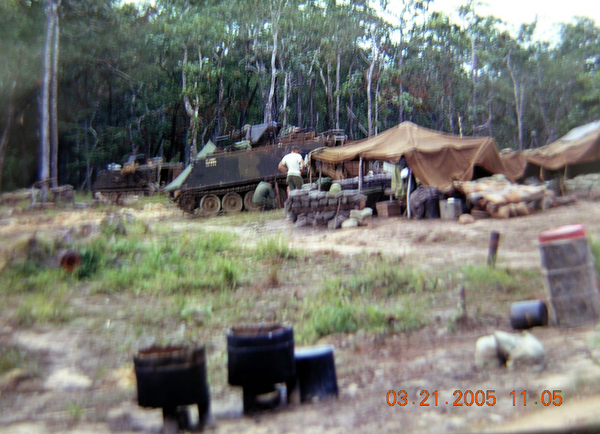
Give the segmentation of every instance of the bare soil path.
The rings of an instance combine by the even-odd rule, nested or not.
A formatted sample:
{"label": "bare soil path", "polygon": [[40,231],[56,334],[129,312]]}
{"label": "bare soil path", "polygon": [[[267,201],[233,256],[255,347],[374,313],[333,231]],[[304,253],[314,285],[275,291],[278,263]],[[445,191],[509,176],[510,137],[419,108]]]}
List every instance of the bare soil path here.
{"label": "bare soil path", "polygon": [[[327,336],[319,342],[335,345],[335,359],[340,392],[338,400],[287,407],[253,417],[242,417],[241,391],[216,381],[211,386],[212,424],[209,433],[364,433],[523,432],[555,428],[573,429],[581,425],[600,424],[598,409],[600,397],[600,333],[594,324],[572,328],[543,327],[532,331],[546,348],[546,367],[541,371],[475,370],[473,354],[477,338],[497,330],[511,331],[507,313],[499,308],[486,320],[451,333],[438,317],[418,331],[381,336],[362,333]],[[79,321],[60,327],[17,328],[0,316],[0,345],[19,345],[37,358],[38,377],[0,383],[0,433],[161,433],[162,417],[160,411],[138,408],[131,362],[116,354],[115,350],[97,345]],[[580,201],[575,205],[552,209],[530,216],[506,220],[486,219],[464,226],[454,221],[428,220],[410,221],[400,218],[381,219],[374,217],[371,226],[335,231],[312,227],[296,228],[283,218],[226,225],[220,219],[192,219],[171,208],[160,206],[128,211],[148,224],[168,221],[173,231],[204,230],[233,231],[249,244],[262,238],[281,234],[296,248],[311,251],[332,251],[339,255],[368,254],[394,255],[406,264],[433,270],[444,267],[486,263],[490,231],[501,233],[497,266],[511,268],[539,268],[538,233],[563,224],[582,223],[591,236],[600,236],[600,203]],[[6,216],[0,220],[0,259],[9,254],[13,246],[34,234],[63,234],[99,224],[104,214],[89,210],[80,212],[68,211],[50,217],[36,214]],[[90,312],[115,311],[115,320],[128,314],[128,306],[120,303],[118,297],[82,296],[71,302],[83,304]],[[467,405],[457,397],[468,390],[494,394],[495,404]],[[562,404],[545,406],[539,398],[546,391],[561,391]],[[389,391],[406,391],[406,406],[388,405]],[[207,345],[220,348],[225,345],[224,335],[215,336]],[[101,324],[97,333],[109,328],[111,324]],[[523,406],[522,391],[527,395],[527,406]],[[209,358],[209,363],[224,363]],[[435,406],[434,391],[439,399]]]}

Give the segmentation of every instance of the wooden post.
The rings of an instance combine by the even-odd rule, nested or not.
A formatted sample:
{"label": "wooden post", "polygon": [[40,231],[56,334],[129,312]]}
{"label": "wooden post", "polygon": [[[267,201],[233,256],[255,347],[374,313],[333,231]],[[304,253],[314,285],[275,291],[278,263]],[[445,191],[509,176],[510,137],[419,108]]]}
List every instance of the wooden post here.
{"label": "wooden post", "polygon": [[322,162],[319,162],[319,180],[318,178],[319,189],[317,190],[321,191],[322,181]]}
{"label": "wooden post", "polygon": [[488,256],[487,260],[487,264],[493,268],[495,267],[497,253],[500,235],[497,231],[492,231],[490,235],[490,240]]}

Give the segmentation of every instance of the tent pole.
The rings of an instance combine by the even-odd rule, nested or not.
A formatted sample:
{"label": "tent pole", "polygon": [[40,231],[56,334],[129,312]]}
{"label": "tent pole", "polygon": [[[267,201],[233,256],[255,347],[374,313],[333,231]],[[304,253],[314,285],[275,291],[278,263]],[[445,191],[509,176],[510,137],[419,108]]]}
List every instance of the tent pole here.
{"label": "tent pole", "polygon": [[359,160],[359,170],[358,189],[360,193],[362,191],[363,179],[363,157],[361,156]]}
{"label": "tent pole", "polygon": [[411,186],[412,188],[411,182],[412,178],[410,168],[409,170],[408,177],[407,196],[406,194],[407,200],[407,216],[410,220],[411,216],[410,202],[410,198]]}

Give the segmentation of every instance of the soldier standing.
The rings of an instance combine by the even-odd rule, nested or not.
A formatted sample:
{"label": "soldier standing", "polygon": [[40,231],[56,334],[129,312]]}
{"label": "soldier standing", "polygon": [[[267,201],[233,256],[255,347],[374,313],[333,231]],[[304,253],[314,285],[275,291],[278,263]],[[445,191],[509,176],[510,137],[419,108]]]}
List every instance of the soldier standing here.
{"label": "soldier standing", "polygon": [[305,163],[300,153],[300,149],[298,146],[294,146],[289,154],[285,155],[279,164],[278,169],[282,172],[287,174],[286,180],[288,187],[288,196],[291,190],[302,189],[303,181],[301,174],[305,167]]}

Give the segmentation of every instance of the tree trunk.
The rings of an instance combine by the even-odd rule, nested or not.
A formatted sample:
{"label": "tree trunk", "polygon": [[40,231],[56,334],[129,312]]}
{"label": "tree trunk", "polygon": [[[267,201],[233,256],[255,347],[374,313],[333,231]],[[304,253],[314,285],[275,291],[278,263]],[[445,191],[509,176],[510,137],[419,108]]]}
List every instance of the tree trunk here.
{"label": "tree trunk", "polygon": [[302,74],[301,65],[299,65],[298,67],[298,71],[297,94],[297,126],[302,129]]}
{"label": "tree trunk", "polygon": [[379,112],[380,91],[379,90],[379,80],[377,83],[375,95],[375,109],[374,130],[374,134],[376,135],[378,134]]}
{"label": "tree trunk", "polygon": [[290,73],[286,71],[285,74],[284,81],[283,100],[282,107],[283,115],[283,119],[282,128],[284,129],[287,127],[288,123],[288,112],[287,108],[288,102],[288,95],[290,87],[289,82],[290,84]]}
{"label": "tree trunk", "polygon": [[45,42],[42,86],[41,105],[41,121],[40,144],[41,157],[40,166],[40,175],[39,177],[43,187],[43,200],[45,200],[48,187],[47,182],[50,176],[50,103],[49,105],[52,69],[51,64],[53,39],[55,4],[54,0],[46,0],[45,12],[46,16],[46,31]]}
{"label": "tree trunk", "polygon": [[323,72],[323,68],[319,67],[319,74],[325,91],[326,97],[326,111],[328,119],[327,126],[328,124],[328,128],[332,128],[333,120],[334,122],[333,111],[333,101],[331,81],[330,72],[331,68],[331,64],[329,61],[327,64],[327,77],[325,77]]}
{"label": "tree trunk", "polygon": [[[184,55],[182,69],[182,83],[184,106],[187,114],[190,119],[189,132],[191,136],[186,138],[186,154],[191,158],[195,158],[197,154],[197,143],[198,121],[198,104],[192,105],[192,104],[187,93],[187,75],[185,69],[187,65],[187,47],[184,47]],[[187,164],[190,161],[186,161]]]}
{"label": "tree trunk", "polygon": [[399,98],[400,96],[398,111],[398,124],[402,123],[405,120],[404,117],[403,89],[403,79],[402,75],[403,61],[403,46],[401,45],[399,50],[398,61],[398,69],[400,77],[399,78]]}
{"label": "tree trunk", "polygon": [[[473,109],[476,109],[477,102],[476,83],[477,80],[476,75],[476,68],[477,64],[476,53],[476,40],[475,36],[472,36],[471,41],[471,74],[472,88],[473,86],[472,93],[472,101]],[[477,119],[474,123],[478,121]]]}
{"label": "tree trunk", "polygon": [[58,10],[61,0],[55,0],[53,19],[53,47],[52,58],[51,81],[50,108],[50,147],[51,151],[50,170],[50,175],[52,187],[58,187],[58,111],[57,107],[58,91],[58,69],[60,33]]}
{"label": "tree trunk", "polygon": [[375,65],[376,59],[376,46],[373,41],[372,60],[368,70],[367,79],[367,101],[368,131],[368,137],[371,137],[373,133],[373,122],[372,118],[373,114],[372,103],[372,82]]}
{"label": "tree trunk", "polygon": [[327,85],[328,93],[327,91],[328,111],[328,122],[327,124],[329,129],[333,129],[335,124],[334,110],[333,93],[333,86],[331,82],[331,62],[328,62],[327,67]]}
{"label": "tree trunk", "polygon": [[[216,131],[216,135],[223,135],[223,118],[224,106],[223,108],[224,100],[224,78],[223,80],[224,71],[222,67],[224,56],[225,50],[223,50],[217,56],[219,71],[220,71],[218,81],[218,93],[217,108]],[[204,140],[201,141],[204,143]]]}
{"label": "tree trunk", "polygon": [[277,71],[276,62],[278,46],[278,31],[276,25],[273,31],[273,49],[271,57],[271,82],[268,95],[267,101],[265,107],[265,112],[264,123],[271,123],[273,120],[273,104],[275,93],[275,86],[277,75]]}
{"label": "tree trunk", "polygon": [[310,121],[310,129],[314,132],[315,126],[314,101],[315,78],[311,77],[310,81],[309,94],[309,99]]}
{"label": "tree trunk", "polygon": [[11,86],[8,100],[7,117],[7,121],[1,136],[0,137],[0,193],[2,190],[2,180],[4,164],[5,154],[8,143],[8,139],[11,128],[13,123],[14,117],[14,105],[12,99],[13,94],[16,86],[16,81],[14,81]]}
{"label": "tree trunk", "polygon": [[550,125],[546,109],[546,101],[543,95],[544,90],[542,76],[542,70],[539,57],[539,52],[536,56],[537,69],[538,91],[538,101],[540,109],[540,112],[544,126],[546,130],[547,136],[549,137],[554,135],[554,128]]}
{"label": "tree trunk", "polygon": [[338,51],[337,57],[336,68],[336,98],[335,121],[335,128],[339,130],[340,128],[340,85],[341,63],[341,55]]}
{"label": "tree trunk", "polygon": [[223,111],[224,91],[224,87],[223,72],[221,68],[221,72],[219,76],[218,85],[218,91],[217,114],[217,135],[223,135]]}
{"label": "tree trunk", "polygon": [[92,174],[90,158],[91,153],[89,149],[88,132],[88,121],[87,116],[84,120],[84,144],[85,148],[86,168],[86,175],[84,184],[87,188],[88,193],[91,189],[91,178]]}
{"label": "tree trunk", "polygon": [[509,51],[507,58],[507,66],[512,80],[513,86],[515,105],[515,111],[517,116],[518,136],[518,140],[519,150],[522,151],[523,149],[523,127],[522,123],[523,117],[524,93],[524,89],[522,83],[518,83],[515,77],[514,70],[511,63],[511,52]]}

